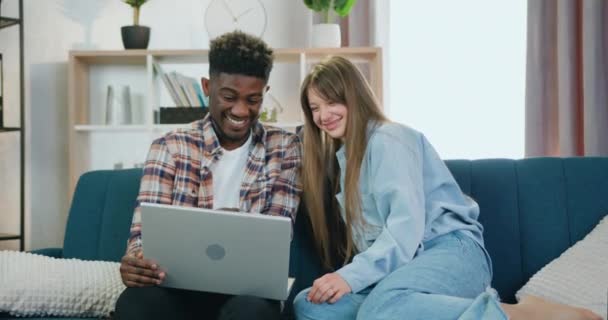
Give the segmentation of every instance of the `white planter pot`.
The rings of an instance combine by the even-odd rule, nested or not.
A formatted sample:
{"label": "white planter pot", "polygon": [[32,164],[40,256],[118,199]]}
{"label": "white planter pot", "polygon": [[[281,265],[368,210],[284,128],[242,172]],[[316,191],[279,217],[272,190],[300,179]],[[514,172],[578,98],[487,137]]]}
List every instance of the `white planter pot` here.
{"label": "white planter pot", "polygon": [[314,24],[312,30],[312,42],[311,40],[312,47],[318,48],[327,47],[341,47],[341,33],[339,24]]}

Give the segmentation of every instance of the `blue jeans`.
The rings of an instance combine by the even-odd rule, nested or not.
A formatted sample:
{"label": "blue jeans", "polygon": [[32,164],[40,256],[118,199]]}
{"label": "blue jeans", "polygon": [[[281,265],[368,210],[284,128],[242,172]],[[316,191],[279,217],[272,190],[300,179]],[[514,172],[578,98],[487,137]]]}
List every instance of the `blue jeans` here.
{"label": "blue jeans", "polygon": [[297,319],[363,319],[405,319],[432,319],[436,320],[495,319],[506,320],[507,316],[501,308],[496,295],[486,291],[491,281],[491,266],[484,250],[471,238],[460,232],[453,232],[424,243],[424,250],[411,261],[388,275],[374,286],[357,293],[347,294],[334,304],[313,304],[305,299],[310,288],[299,293],[294,300],[294,310]]}

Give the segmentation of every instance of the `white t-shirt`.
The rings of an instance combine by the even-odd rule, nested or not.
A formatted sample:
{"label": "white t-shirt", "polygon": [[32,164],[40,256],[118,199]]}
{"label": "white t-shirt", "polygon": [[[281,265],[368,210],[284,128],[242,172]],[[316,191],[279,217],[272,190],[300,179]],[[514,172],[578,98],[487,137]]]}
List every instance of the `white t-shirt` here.
{"label": "white t-shirt", "polygon": [[251,133],[246,142],[239,148],[232,150],[222,149],[223,155],[217,162],[211,171],[213,176],[213,209],[228,208],[239,208],[240,191],[242,182],[246,168],[251,142]]}

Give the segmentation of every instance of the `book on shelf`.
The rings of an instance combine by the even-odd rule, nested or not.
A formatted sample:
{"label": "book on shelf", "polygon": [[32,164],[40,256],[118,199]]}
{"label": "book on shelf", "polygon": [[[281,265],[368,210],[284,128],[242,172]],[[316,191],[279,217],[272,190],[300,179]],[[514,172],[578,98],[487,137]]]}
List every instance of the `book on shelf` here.
{"label": "book on shelf", "polygon": [[154,61],[153,65],[154,69],[163,82],[173,101],[176,106],[185,107],[205,107],[206,105],[203,93],[201,86],[195,78],[186,76],[176,71],[165,72],[160,64]]}
{"label": "book on shelf", "polygon": [[180,77],[177,72],[173,71],[171,71],[168,75],[173,87],[179,99],[179,104],[176,105],[179,106],[183,106],[188,107],[192,105],[189,102],[185,92],[181,84],[179,79]]}
{"label": "book on shelf", "polygon": [[207,107],[208,103],[205,100],[205,96],[202,90],[202,84],[199,84],[198,81],[195,80],[195,86],[194,86],[196,91],[197,97],[199,100],[200,105],[204,107]]}
{"label": "book on shelf", "polygon": [[161,78],[175,105],[181,105],[181,103],[172,82],[170,80],[168,74],[165,73],[161,66],[161,65],[154,61],[153,65],[154,69],[160,78]]}
{"label": "book on shelf", "polygon": [[196,79],[182,75],[183,74],[176,73],[176,77],[182,89],[187,100],[189,106],[194,107],[204,107],[200,104],[195,87],[199,84],[197,84]]}

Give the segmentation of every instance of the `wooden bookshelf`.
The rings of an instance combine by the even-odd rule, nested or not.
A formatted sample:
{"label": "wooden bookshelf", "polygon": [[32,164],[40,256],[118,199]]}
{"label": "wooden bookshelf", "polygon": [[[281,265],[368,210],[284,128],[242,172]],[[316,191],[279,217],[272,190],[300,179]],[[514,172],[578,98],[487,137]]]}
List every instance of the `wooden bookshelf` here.
{"label": "wooden bookshelf", "polygon": [[[69,147],[70,158],[69,173],[69,190],[73,192],[78,177],[87,170],[112,169],[112,164],[124,160],[125,169],[138,161],[143,162],[150,142],[164,133],[182,126],[184,124],[160,124],[155,122],[154,112],[161,106],[170,106],[172,101],[166,87],[154,69],[153,64],[160,64],[165,72],[175,70],[197,79],[208,76],[208,50],[111,50],[107,51],[70,51],[69,56],[68,82]],[[281,105],[283,111],[278,118],[278,122],[268,124],[292,130],[303,123],[299,100],[299,87],[310,68],[316,63],[329,55],[341,55],[360,65],[381,101],[382,101],[382,53],[380,48],[368,47],[356,48],[282,48],[274,49],[275,63],[269,82],[270,92]],[[107,85],[120,85],[129,84],[132,97],[132,108],[141,112],[137,122],[121,124],[105,124],[101,109],[105,108],[105,93]]]}

